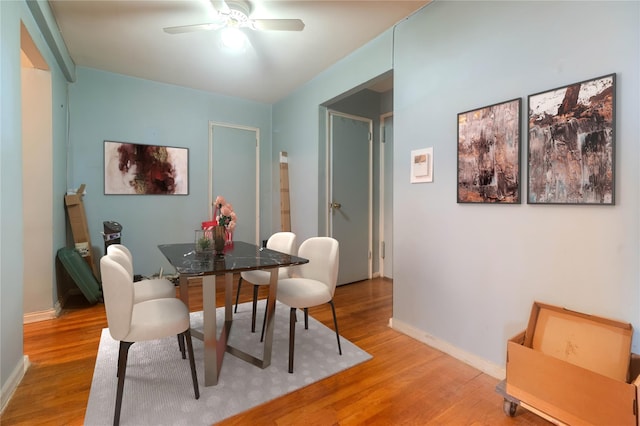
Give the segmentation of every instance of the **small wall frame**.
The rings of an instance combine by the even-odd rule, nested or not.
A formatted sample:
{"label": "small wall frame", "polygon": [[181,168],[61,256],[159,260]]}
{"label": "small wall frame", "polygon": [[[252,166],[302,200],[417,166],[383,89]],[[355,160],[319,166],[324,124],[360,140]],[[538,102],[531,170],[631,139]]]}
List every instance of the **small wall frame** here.
{"label": "small wall frame", "polygon": [[433,182],[433,147],[432,147],[411,151],[411,176],[410,183],[428,183]]}
{"label": "small wall frame", "polygon": [[182,148],[110,141],[104,141],[104,195],[188,195],[189,182],[188,167],[188,148]]}
{"label": "small wall frame", "polygon": [[520,204],[521,200],[520,194],[521,110],[521,98],[511,100],[461,113],[457,115],[457,131],[458,143],[457,158],[458,162],[457,203],[466,203]]}
{"label": "small wall frame", "polygon": [[528,96],[528,204],[574,204],[611,205],[615,203],[615,74],[607,75]]}

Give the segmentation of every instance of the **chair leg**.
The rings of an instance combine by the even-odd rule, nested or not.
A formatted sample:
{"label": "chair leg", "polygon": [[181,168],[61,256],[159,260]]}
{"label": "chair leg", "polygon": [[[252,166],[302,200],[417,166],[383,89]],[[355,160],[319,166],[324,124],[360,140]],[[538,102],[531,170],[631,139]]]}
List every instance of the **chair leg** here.
{"label": "chair leg", "polygon": [[308,308],[304,308],[304,314],[305,326],[305,330],[308,330]]}
{"label": "chair leg", "polygon": [[128,355],[128,351],[133,342],[128,342],[120,341],[119,349],[118,364],[118,371],[117,373],[118,381],[117,385],[116,402],[114,417],[114,426],[119,426],[122,401],[124,382],[125,378],[127,361]]}
{"label": "chair leg", "polygon": [[238,286],[237,291],[235,305],[234,313],[237,313],[237,309],[238,305],[240,292],[241,288],[242,281],[243,281],[242,277],[240,277],[238,282]]}
{"label": "chair leg", "polygon": [[188,329],[183,333],[181,334],[186,341],[187,350],[189,354],[189,358],[192,377],[195,395],[195,399],[199,399],[200,394],[199,391],[195,362],[192,343],[192,339],[190,329]]}
{"label": "chair leg", "polygon": [[182,359],[186,359],[185,348],[184,337],[182,334],[178,334],[177,337],[179,349],[182,355]]}
{"label": "chair leg", "polygon": [[334,323],[336,334],[338,345],[339,350],[339,354],[342,355],[340,340],[340,335],[339,335],[337,319],[334,304],[332,299],[329,303],[331,306],[333,315]]}
{"label": "chair leg", "polygon": [[296,308],[291,307],[290,312],[290,321],[289,344],[289,359],[288,372],[293,373],[294,352],[295,340],[295,334],[296,312]]}
{"label": "chair leg", "polygon": [[255,332],[255,328],[257,309],[258,291],[258,287],[257,285],[253,285],[253,297],[252,312],[251,333]]}

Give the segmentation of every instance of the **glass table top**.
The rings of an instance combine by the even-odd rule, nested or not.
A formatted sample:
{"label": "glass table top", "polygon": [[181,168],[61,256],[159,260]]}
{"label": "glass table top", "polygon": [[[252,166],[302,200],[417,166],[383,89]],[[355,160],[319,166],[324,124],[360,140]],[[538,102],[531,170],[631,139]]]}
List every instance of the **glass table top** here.
{"label": "glass table top", "polygon": [[297,265],[308,263],[308,259],[286,254],[241,241],[234,241],[231,245],[227,245],[221,255],[212,252],[196,253],[194,243],[163,244],[158,246],[161,252],[180,274],[197,275],[216,275],[231,272],[238,272],[259,269],[267,269],[272,267]]}

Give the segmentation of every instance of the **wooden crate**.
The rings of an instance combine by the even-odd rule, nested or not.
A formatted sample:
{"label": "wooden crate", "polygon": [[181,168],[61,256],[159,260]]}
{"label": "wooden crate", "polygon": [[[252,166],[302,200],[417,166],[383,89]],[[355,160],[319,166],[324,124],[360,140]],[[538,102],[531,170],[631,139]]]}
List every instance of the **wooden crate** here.
{"label": "wooden crate", "polygon": [[529,406],[560,423],[570,424],[619,425],[638,425],[637,402],[637,386],[640,382],[635,369],[630,369],[632,329],[631,324],[571,311],[560,307],[534,302],[527,329],[507,341],[507,366],[506,389],[507,394],[519,400],[525,408]]}

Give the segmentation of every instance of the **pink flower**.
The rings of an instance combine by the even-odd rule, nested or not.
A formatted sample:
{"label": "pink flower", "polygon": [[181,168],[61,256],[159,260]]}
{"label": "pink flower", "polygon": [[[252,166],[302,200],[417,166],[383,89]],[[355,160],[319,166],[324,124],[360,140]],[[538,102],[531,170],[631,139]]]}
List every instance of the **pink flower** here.
{"label": "pink flower", "polygon": [[233,211],[232,205],[228,204],[223,204],[220,210],[221,215],[226,216],[232,216],[230,215],[234,212]]}
{"label": "pink flower", "polygon": [[214,205],[214,219],[217,223],[219,225],[225,226],[230,232],[235,228],[236,224],[237,217],[233,209],[232,204],[228,203],[225,198],[221,196],[217,196]]}

